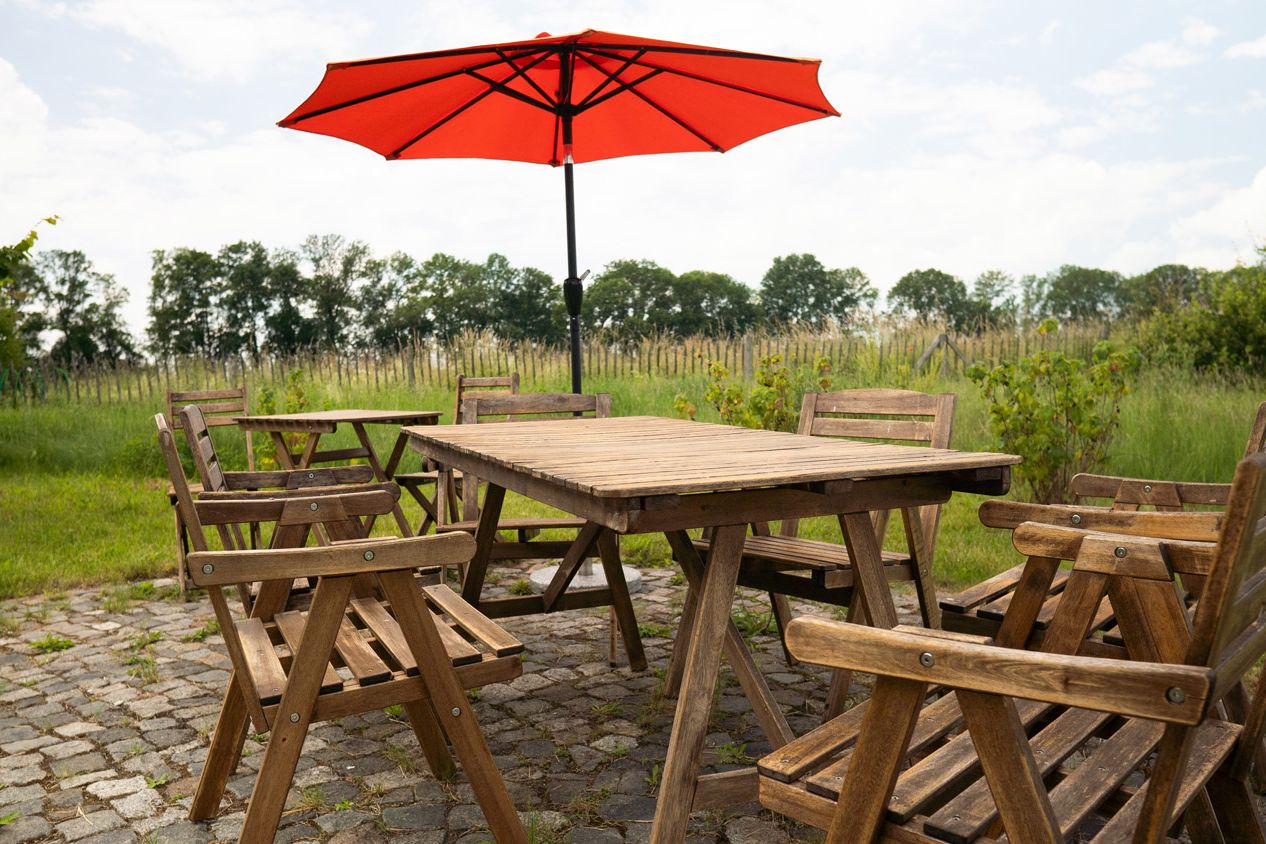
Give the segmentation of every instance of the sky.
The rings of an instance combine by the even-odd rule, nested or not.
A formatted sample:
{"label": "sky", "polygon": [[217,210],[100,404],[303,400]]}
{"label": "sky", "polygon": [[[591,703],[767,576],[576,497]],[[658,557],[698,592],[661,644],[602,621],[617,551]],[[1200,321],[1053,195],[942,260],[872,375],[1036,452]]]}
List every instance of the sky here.
{"label": "sky", "polygon": [[41,216],[60,214],[59,225],[41,229],[40,248],[80,249],[131,292],[126,318],[143,329],[152,250],[185,246],[212,250],[239,239],[259,240],[270,248],[295,247],[309,234],[334,232],[365,241],[380,255],[401,249],[423,259],[438,251],[481,262],[492,251],[560,278],[566,274],[562,172],[543,165],[472,160],[387,161],[355,145],[274,125],[312,92],[329,61],[452,48],[589,28],[756,52],[821,58],[820,86],[842,116],[790,127],[726,152],[633,157],[578,165],[576,174],[580,268],[597,272],[612,259],[646,258],[678,271],[719,270],[755,287],[775,256],[810,251],[830,267],[859,266],[882,292],[913,268],[937,267],[969,281],[985,270],[1042,274],[1069,262],[1134,274],[1171,261],[1219,269],[1250,259],[1266,239],[1266,1],[896,0],[879,2],[627,0],[507,0],[318,2],[303,0],[0,0],[0,242],[16,242]]}

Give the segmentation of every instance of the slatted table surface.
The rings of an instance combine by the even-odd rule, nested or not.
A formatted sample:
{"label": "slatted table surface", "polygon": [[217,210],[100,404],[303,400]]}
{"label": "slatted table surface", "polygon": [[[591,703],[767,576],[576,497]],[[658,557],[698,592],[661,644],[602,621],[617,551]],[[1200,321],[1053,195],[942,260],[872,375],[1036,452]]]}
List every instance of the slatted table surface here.
{"label": "slatted table surface", "polygon": [[574,491],[602,498],[623,498],[714,491],[848,479],[860,479],[930,472],[997,468],[1019,462],[1019,457],[993,453],[977,453],[831,439],[655,417],[616,417],[605,419],[572,419],[541,421],[526,425],[487,425],[405,429],[420,450],[466,457],[478,463],[507,469]]}
{"label": "slatted table surface", "polygon": [[[690,581],[694,623],[675,637],[686,653],[674,724],[667,751],[651,842],[677,844],[685,839],[690,812],[755,800],[756,768],[699,777],[700,758],[722,652],[735,672],[761,727],[775,748],[788,743],[793,734],[730,617],[748,523],[826,515],[838,515],[848,544],[857,589],[872,624],[892,627],[898,622],[868,511],[917,507],[946,501],[955,490],[997,495],[1007,491],[1016,456],[846,441],[653,417],[617,417],[602,419],[565,419],[523,423],[404,428],[412,446],[432,461],[488,480],[489,490],[462,596],[475,602],[491,555],[504,490],[521,493],[619,533],[664,532]],[[688,528],[715,527],[706,566],[691,543]]]}

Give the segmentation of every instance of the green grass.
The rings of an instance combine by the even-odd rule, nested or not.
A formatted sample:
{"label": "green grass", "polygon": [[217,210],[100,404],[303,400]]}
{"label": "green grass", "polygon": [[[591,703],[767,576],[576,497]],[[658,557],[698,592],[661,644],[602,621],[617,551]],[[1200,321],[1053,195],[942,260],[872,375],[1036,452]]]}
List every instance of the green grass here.
{"label": "green grass", "polygon": [[36,650],[42,653],[47,654],[55,653],[73,647],[75,643],[71,639],[58,636],[50,633],[39,639],[31,642],[31,646]]}
{"label": "green grass", "polygon": [[[53,402],[43,406],[0,409],[0,599],[94,584],[116,584],[174,574],[175,537],[152,420],[158,403],[140,400],[105,404]],[[1195,376],[1185,371],[1146,371],[1123,404],[1121,429],[1110,449],[1106,472],[1138,476],[1203,481],[1228,481],[1241,454],[1256,405],[1266,394],[1262,381]],[[948,587],[962,586],[1012,565],[1018,560],[1006,534],[981,528],[975,514],[982,497],[958,494],[945,506],[935,563],[936,578]],[[611,393],[616,414],[671,415],[674,396],[682,391],[700,406],[700,420],[716,421],[716,414],[702,402],[705,382],[700,375],[674,379],[636,374],[622,379],[596,378],[586,381],[586,389]],[[403,384],[345,386],[329,383],[309,389],[310,406],[440,409],[451,415],[452,392],[441,385],[411,390]],[[973,384],[959,377],[888,378],[883,385],[959,394],[953,446],[962,449],[994,449],[983,402]],[[669,564],[669,551],[661,535],[622,537],[623,555],[643,568]],[[232,429],[215,429],[224,465],[234,469],[245,465],[245,445]],[[803,520],[802,536],[839,540],[839,527],[833,518]],[[550,509],[512,494],[507,497],[507,516],[547,515]],[[834,387],[877,386],[864,372],[835,372]],[[146,597],[118,589],[106,596],[107,605],[119,609]],[[350,427],[322,440],[322,447],[339,448],[356,444]],[[383,425],[371,429],[377,449],[386,454],[395,435]],[[886,544],[900,548],[899,521],[895,518]],[[565,383],[524,384],[524,390],[565,389]],[[405,512],[416,521],[418,509],[406,495]],[[390,520],[380,520],[375,530],[390,531]],[[566,538],[566,532],[546,533],[545,538]],[[416,458],[408,454],[403,465],[411,468]]]}

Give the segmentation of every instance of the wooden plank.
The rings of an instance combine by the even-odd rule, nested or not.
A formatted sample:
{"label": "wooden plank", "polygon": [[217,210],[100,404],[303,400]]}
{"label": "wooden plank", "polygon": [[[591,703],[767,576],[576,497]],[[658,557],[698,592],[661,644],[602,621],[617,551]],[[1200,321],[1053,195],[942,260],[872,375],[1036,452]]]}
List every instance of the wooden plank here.
{"label": "wooden plank", "polygon": [[285,690],[287,681],[286,673],[281,664],[263,622],[257,618],[248,618],[235,622],[238,637],[241,643],[245,666],[256,688],[261,705],[270,705],[280,701]]}
{"label": "wooden plank", "polygon": [[746,529],[743,524],[719,528],[713,538],[713,552],[706,568],[696,614],[694,634],[689,642],[683,680],[669,741],[661,783],[661,794],[673,795],[673,799],[658,800],[650,837],[652,844],[674,844],[684,840],[696,783],[700,754],[707,729],[707,716],[713,696],[723,642],[728,625]]}
{"label": "wooden plank", "polygon": [[[306,614],[294,611],[275,614],[273,620],[292,654],[298,651],[302,639],[304,626],[306,622]],[[321,694],[342,690],[343,682],[331,665],[327,664],[326,669],[320,688]]]}
{"label": "wooden plank", "polygon": [[715,810],[752,802],[758,800],[758,775],[755,767],[747,767],[735,770],[700,776],[697,785],[691,809],[695,811]]}
{"label": "wooden plank", "polygon": [[[1117,712],[1121,714],[1187,724],[1199,723],[1212,687],[1212,672],[1202,667],[1131,662],[1049,653],[1041,653],[923,636],[919,628],[901,627],[891,630],[800,616],[792,621],[787,632],[788,645],[797,659],[829,667],[885,674],[998,694]],[[1165,693],[1171,687],[1183,691],[1183,701],[1173,703]],[[933,667],[924,666],[919,659],[925,653],[932,655]]]}
{"label": "wooden plank", "polygon": [[464,631],[472,638],[480,642],[490,651],[498,656],[507,656],[521,653],[524,648],[523,643],[464,601],[450,587],[442,585],[424,586],[423,591],[428,601],[438,610],[451,618],[454,624]]}
{"label": "wooden plank", "polygon": [[[356,598],[351,601],[351,608],[385,648],[402,671],[411,675],[417,673],[417,664],[405,640],[399,625],[378,600],[370,598]],[[457,634],[440,619],[436,618],[436,627],[447,654],[456,665],[480,661],[481,655],[472,645]]]}
{"label": "wooden plank", "polygon": [[1063,844],[1064,838],[1059,835],[1059,826],[1031,750],[1014,700],[999,696],[959,690],[958,696],[972,741],[977,749],[979,761],[995,799],[1002,824],[1012,836],[1029,844]]}
{"label": "wooden plank", "polygon": [[[962,791],[927,819],[924,829],[929,833],[949,841],[973,841],[986,832],[997,817],[996,805],[988,782],[982,778]],[[1064,713],[1034,736],[1030,743],[1038,774],[1043,779],[1106,724],[1111,716],[1105,714],[1073,709]],[[1060,804],[1052,797],[1051,801],[1057,818],[1063,818]]]}
{"label": "wooden plank", "polygon": [[369,686],[387,681],[392,678],[392,671],[374,651],[350,620],[344,619],[337,633],[334,644],[335,650],[361,686]]}
{"label": "wooden plank", "polygon": [[812,433],[816,436],[828,436],[870,439],[913,441],[927,441],[931,439],[933,429],[930,422],[919,422],[902,419],[844,419],[819,416],[814,419]]}

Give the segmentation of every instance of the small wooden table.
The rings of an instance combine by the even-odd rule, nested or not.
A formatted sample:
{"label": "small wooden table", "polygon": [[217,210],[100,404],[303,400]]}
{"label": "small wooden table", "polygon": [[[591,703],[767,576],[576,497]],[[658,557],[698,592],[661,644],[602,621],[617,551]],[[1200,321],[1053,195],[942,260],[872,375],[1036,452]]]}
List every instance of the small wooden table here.
{"label": "small wooden table", "polygon": [[[468,572],[480,574],[488,565],[504,490],[513,490],[620,533],[664,532],[698,595],[693,630],[678,630],[677,641],[687,647],[684,676],[667,753],[651,840],[659,843],[684,841],[690,811],[724,806],[756,799],[756,768],[699,777],[700,758],[721,655],[724,651],[766,736],[775,748],[792,739],[790,728],[730,618],[745,534],[749,523],[827,515],[840,517],[861,597],[871,623],[892,627],[898,622],[868,511],[912,507],[945,502],[955,490],[1000,496],[1008,489],[1015,456],[854,442],[651,417],[622,417],[605,419],[570,419],[511,425],[481,425],[404,429],[414,448],[441,464],[473,473],[489,482],[489,493],[476,536],[477,550]],[[687,528],[714,527],[712,549],[706,567],[689,541]]]}
{"label": "small wooden table", "polygon": [[[379,481],[386,482],[393,478],[408,439],[402,430],[385,465],[380,460],[365,429],[368,424],[384,424],[405,426],[436,425],[441,414],[437,411],[413,411],[354,409],[329,410],[283,414],[238,416],[233,419],[242,430],[266,432],[271,436],[279,462],[284,469],[306,469],[315,464],[354,459],[366,459]],[[350,423],[360,442],[360,447],[322,451],[317,450],[321,435],[334,433],[340,423]],[[301,453],[291,453],[283,438],[286,433],[307,433],[306,445]],[[403,536],[412,536],[412,530],[397,501],[393,513]],[[373,526],[372,516],[366,526],[366,531]]]}

